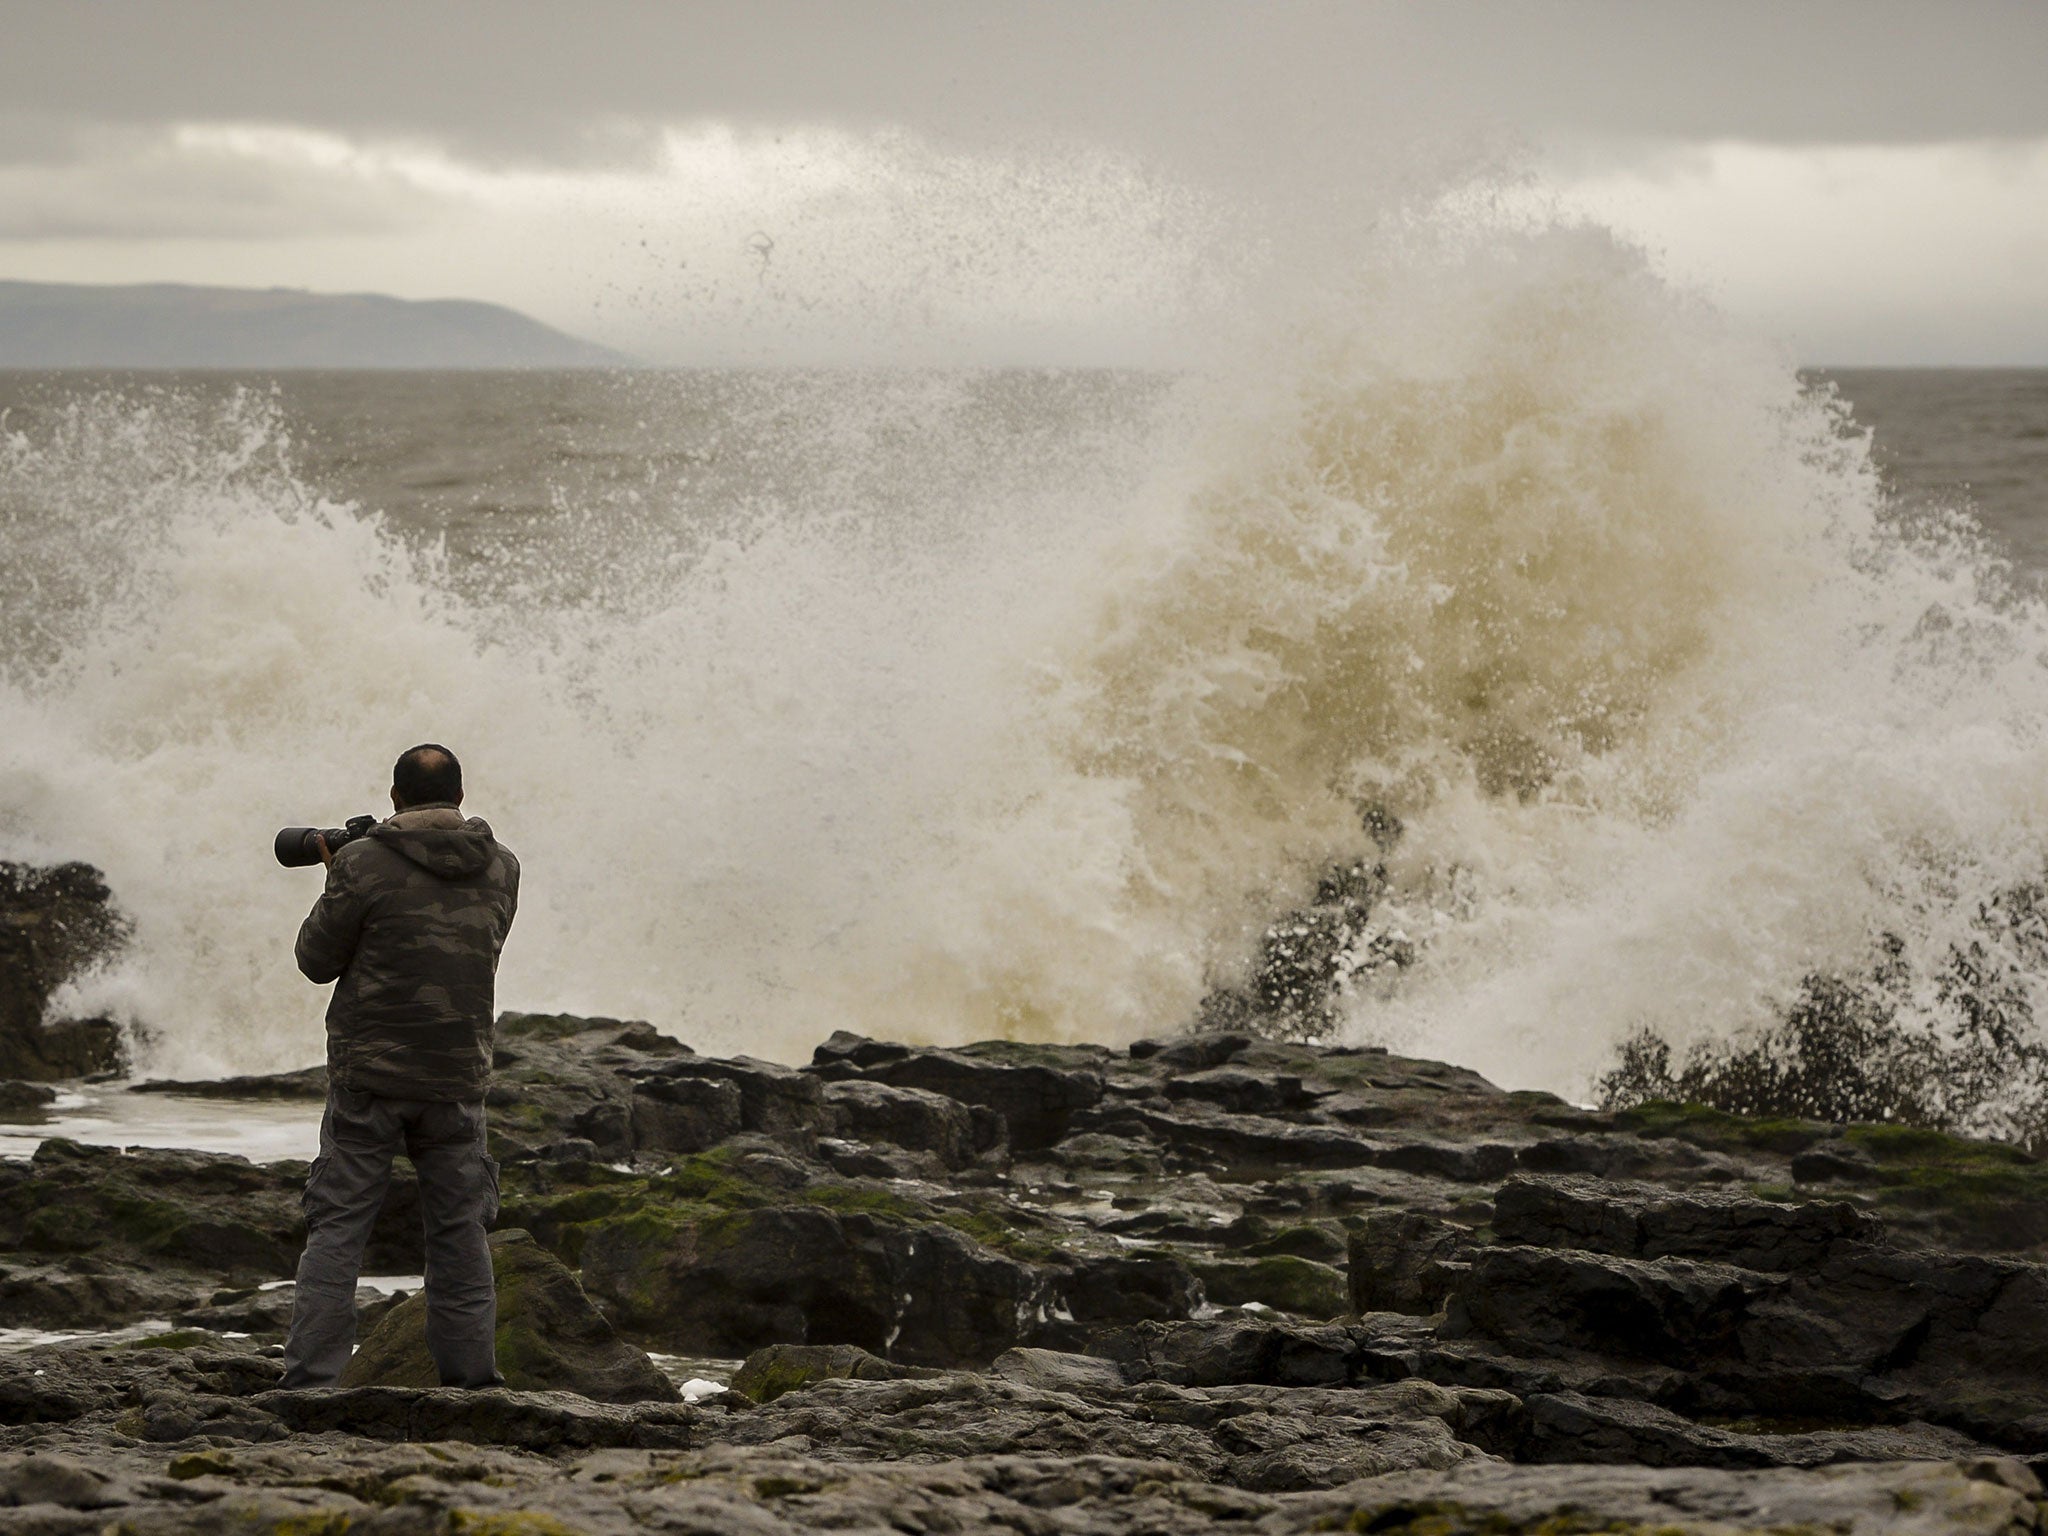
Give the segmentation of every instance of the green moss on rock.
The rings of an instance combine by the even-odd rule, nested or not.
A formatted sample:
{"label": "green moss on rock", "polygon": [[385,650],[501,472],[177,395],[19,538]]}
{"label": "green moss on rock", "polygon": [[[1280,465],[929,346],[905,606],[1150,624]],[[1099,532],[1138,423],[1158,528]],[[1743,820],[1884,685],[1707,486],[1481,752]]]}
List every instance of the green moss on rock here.
{"label": "green moss on rock", "polygon": [[871,1352],[850,1344],[808,1345],[776,1344],[753,1351],[732,1379],[730,1390],[760,1405],[819,1381],[841,1379],[886,1380],[899,1373]]}
{"label": "green moss on rock", "polygon": [[2018,1147],[1914,1127],[1871,1125],[1847,1127],[1843,1138],[1870,1157],[1877,1169],[1875,1184],[1867,1191],[1878,1209],[1892,1218],[1930,1227],[1946,1241],[1996,1251],[2022,1250],[2048,1243],[2048,1166]]}
{"label": "green moss on rock", "polygon": [[1833,1128],[1822,1123],[1782,1117],[1746,1117],[1700,1104],[1655,1100],[1615,1113],[1615,1128],[1648,1137],[1669,1137],[1711,1150],[1793,1155],[1834,1134]]}
{"label": "green moss on rock", "polygon": [[499,1013],[495,1027],[498,1039],[527,1038],[545,1041],[559,1040],[597,1031],[616,1031],[625,1027],[628,1021],[605,1017],[586,1017],[574,1015],[509,1012]]}
{"label": "green moss on rock", "polygon": [[[497,1294],[496,1356],[499,1371],[514,1390],[567,1390],[605,1402],[673,1401],[675,1388],[642,1351],[622,1340],[584,1294],[575,1277],[523,1231],[494,1234],[490,1247]],[[364,1342],[343,1372],[342,1385],[432,1387],[440,1380],[425,1343],[426,1299],[421,1294],[396,1307]]]}
{"label": "green moss on rock", "polygon": [[235,1464],[227,1452],[217,1449],[186,1454],[172,1459],[165,1470],[172,1479],[184,1481],[204,1476],[228,1476],[235,1472]]}
{"label": "green moss on rock", "polygon": [[1225,1259],[1194,1263],[1192,1267],[1209,1301],[1222,1305],[1256,1303],[1279,1311],[1325,1320],[1346,1312],[1349,1302],[1346,1275],[1332,1266],[1290,1255],[1272,1255],[1253,1259]]}
{"label": "green moss on rock", "polygon": [[666,1245],[687,1230],[697,1229],[700,1242],[717,1242],[718,1219],[729,1214],[775,1206],[806,1205],[844,1215],[866,1215],[908,1226],[941,1224],[1009,1257],[1040,1263],[1059,1252],[1041,1219],[994,1198],[939,1204],[871,1185],[822,1179],[800,1189],[764,1187],[745,1176],[732,1149],[722,1147],[680,1157],[658,1172],[628,1175],[598,1168],[589,1174],[599,1181],[562,1192],[532,1187],[521,1169],[507,1169],[503,1220],[532,1232],[538,1241],[571,1265],[578,1265],[587,1240],[596,1229],[648,1245]]}

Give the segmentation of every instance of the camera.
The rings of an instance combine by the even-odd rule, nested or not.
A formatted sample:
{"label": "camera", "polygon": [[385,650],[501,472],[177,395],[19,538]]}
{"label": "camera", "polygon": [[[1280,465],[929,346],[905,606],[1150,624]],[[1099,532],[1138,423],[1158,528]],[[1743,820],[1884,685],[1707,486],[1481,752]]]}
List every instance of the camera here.
{"label": "camera", "polygon": [[276,834],[274,852],[279,864],[288,867],[304,867],[322,862],[318,839],[323,839],[330,855],[347,843],[368,834],[377,824],[376,818],[369,815],[350,817],[342,828],[285,827]]}

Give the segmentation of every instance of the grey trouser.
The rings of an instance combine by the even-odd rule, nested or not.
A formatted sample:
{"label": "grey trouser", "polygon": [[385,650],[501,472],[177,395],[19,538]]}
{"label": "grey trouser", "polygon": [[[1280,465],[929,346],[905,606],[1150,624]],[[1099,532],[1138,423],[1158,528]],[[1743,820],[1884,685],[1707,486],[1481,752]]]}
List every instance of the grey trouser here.
{"label": "grey trouser", "polygon": [[479,1387],[499,1383],[494,1351],[496,1314],[494,1284],[486,1231],[498,1208],[497,1167],[486,1153],[483,1103],[399,1099],[336,1088],[330,1091],[303,1203],[308,1225],[307,1244],[298,1268],[293,1318],[285,1353],[284,1388],[334,1386],[352,1355],[355,1331],[355,1292],[365,1250],[387,1193],[393,1156],[402,1149],[417,1171],[424,1222],[427,1344],[444,1386]]}

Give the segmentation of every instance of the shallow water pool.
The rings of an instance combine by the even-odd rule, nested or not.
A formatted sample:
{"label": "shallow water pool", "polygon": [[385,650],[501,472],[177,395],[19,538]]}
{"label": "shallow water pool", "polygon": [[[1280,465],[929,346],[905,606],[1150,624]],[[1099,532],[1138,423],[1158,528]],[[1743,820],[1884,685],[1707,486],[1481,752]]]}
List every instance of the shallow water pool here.
{"label": "shallow water pool", "polygon": [[38,1119],[0,1121],[0,1157],[27,1158],[45,1138],[60,1137],[95,1145],[184,1148],[239,1155],[260,1163],[289,1158],[309,1159],[316,1153],[322,1105],[314,1100],[248,1101],[129,1091],[125,1083],[68,1086]]}

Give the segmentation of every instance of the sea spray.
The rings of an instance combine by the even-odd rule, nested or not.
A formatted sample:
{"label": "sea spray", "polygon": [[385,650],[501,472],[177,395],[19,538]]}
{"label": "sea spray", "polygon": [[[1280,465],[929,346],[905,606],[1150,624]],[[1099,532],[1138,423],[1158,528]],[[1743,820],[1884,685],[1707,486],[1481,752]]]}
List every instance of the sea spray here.
{"label": "sea spray", "polygon": [[[1525,229],[1405,244],[1312,316],[1123,410],[1047,379],[1059,431],[991,431],[958,378],[754,380],[725,403],[727,447],[694,460],[726,476],[713,506],[651,472],[637,501],[563,506],[552,544],[454,553],[306,482],[284,416],[260,396],[203,409],[186,397],[90,396],[72,427],[11,432],[0,468],[12,646],[0,695],[0,854],[97,862],[138,925],[133,950],[78,999],[131,1017],[153,1067],[179,1072],[295,1065],[318,1054],[318,996],[290,971],[289,938],[312,890],[267,863],[274,825],[372,808],[388,758],[416,738],[450,740],[470,763],[473,801],[526,860],[528,896],[500,978],[506,1004],[652,1017],[702,1048],[795,1057],[833,1026],[939,1041],[1008,1033],[1110,1042],[1185,1024],[1332,867],[1386,864],[1364,945],[1397,943],[1413,963],[1377,968],[1343,1000],[1347,1031],[1472,1063],[1504,1082],[1583,1093],[1632,1029],[1727,1038],[1769,1020],[1816,967],[1854,964],[1880,932],[1933,952],[1977,899],[2038,872],[2043,824],[2041,615],[2005,592],[1963,525],[1903,526],[1838,406],[1595,229]],[[826,473],[750,478],[733,442],[776,445]]]}

